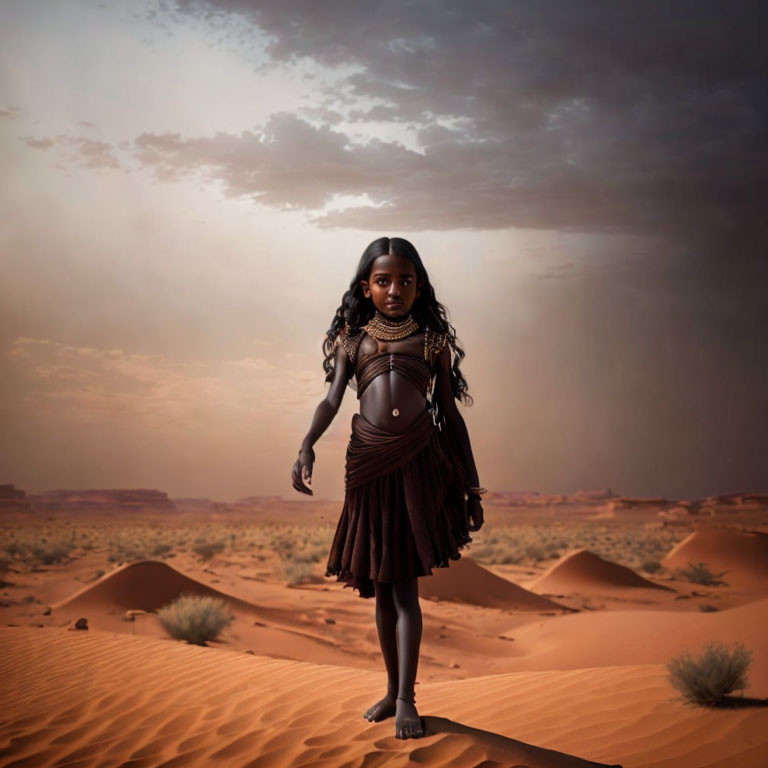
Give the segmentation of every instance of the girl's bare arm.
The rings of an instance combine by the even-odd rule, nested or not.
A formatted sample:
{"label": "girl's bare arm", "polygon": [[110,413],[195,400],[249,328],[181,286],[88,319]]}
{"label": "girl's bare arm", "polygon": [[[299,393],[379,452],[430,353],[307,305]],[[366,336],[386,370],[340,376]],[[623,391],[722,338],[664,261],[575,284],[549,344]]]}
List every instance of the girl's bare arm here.
{"label": "girl's bare arm", "polygon": [[435,386],[435,391],[440,408],[454,430],[462,450],[461,460],[465,468],[469,487],[479,487],[478,475],[465,422],[457,407],[455,398],[451,389],[450,376],[451,357],[449,347],[446,345],[438,356]]}
{"label": "girl's bare arm", "polygon": [[[435,392],[440,409],[445,415],[446,421],[445,428],[452,430],[456,436],[457,441],[461,447],[462,455],[460,459],[465,469],[467,485],[465,492],[471,487],[479,487],[478,475],[465,422],[459,411],[451,388],[450,375],[450,349],[446,345],[438,357],[435,385]],[[477,531],[484,525],[484,514],[480,497],[474,494],[469,494],[466,501],[466,509],[470,531]]]}
{"label": "girl's bare arm", "polygon": [[294,465],[292,473],[292,482],[294,489],[312,496],[312,490],[306,486],[305,482],[311,482],[314,460],[313,446],[328,427],[339,410],[345,391],[348,378],[348,367],[349,363],[346,351],[343,346],[339,345],[336,352],[333,376],[329,390],[325,397],[316,408],[310,428],[302,443],[298,458]]}

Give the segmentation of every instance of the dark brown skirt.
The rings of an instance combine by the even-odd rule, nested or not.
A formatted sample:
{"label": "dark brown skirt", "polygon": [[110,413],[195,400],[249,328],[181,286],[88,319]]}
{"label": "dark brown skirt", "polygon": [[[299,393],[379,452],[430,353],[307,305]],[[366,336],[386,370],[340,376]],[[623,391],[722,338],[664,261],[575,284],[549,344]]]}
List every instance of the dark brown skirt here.
{"label": "dark brown skirt", "polygon": [[352,417],[352,431],[346,455],[345,500],[330,551],[326,576],[337,575],[337,581],[358,591],[361,598],[375,597],[374,581],[393,582],[414,577],[432,575],[433,567],[447,567],[462,556],[459,550],[471,542],[465,503],[466,476],[458,451],[459,447],[448,423],[440,429],[434,424],[430,410],[426,410],[404,433],[391,433],[380,429],[358,414]]}

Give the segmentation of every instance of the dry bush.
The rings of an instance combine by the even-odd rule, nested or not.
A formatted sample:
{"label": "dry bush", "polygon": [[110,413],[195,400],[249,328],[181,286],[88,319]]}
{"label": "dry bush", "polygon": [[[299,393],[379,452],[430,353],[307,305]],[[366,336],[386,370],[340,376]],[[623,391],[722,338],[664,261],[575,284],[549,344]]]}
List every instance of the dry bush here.
{"label": "dry bush", "polygon": [[688,650],[684,650],[680,656],[672,658],[667,665],[670,683],[682,693],[684,700],[704,706],[712,706],[722,702],[725,696],[735,690],[741,690],[747,687],[746,671],[751,661],[752,652],[747,650],[739,643],[731,653],[726,644],[714,642],[708,645],[701,657],[694,659]]}
{"label": "dry bush", "polygon": [[286,583],[290,586],[295,586],[306,583],[323,583],[322,577],[315,573],[311,563],[303,560],[286,560],[283,567]]}
{"label": "dry bush", "polygon": [[197,539],[192,548],[193,552],[199,556],[204,560],[208,560],[214,555],[223,551],[226,545],[224,541],[210,541]]}
{"label": "dry bush", "polygon": [[221,632],[234,621],[234,616],[228,613],[224,601],[219,598],[206,596],[182,595],[174,601],[158,610],[157,615],[159,620],[168,633],[175,638],[185,640],[190,644],[205,645],[207,641],[216,639]]}
{"label": "dry bush", "polygon": [[720,579],[727,571],[716,574],[712,573],[709,568],[703,561],[696,564],[689,562],[687,568],[679,569],[676,572],[678,576],[691,582],[707,586],[713,586],[727,583]]}

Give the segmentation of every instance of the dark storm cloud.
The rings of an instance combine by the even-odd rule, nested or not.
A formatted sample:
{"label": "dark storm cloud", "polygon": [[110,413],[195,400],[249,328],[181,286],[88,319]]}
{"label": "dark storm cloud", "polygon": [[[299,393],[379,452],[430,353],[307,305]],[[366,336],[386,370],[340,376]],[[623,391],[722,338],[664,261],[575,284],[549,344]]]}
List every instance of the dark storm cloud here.
{"label": "dark storm cloud", "polygon": [[[361,68],[325,99],[327,121],[396,121],[419,128],[424,154],[377,142],[368,148],[345,144],[338,135],[297,122],[274,126],[274,143],[255,152],[251,136],[178,140],[166,155],[156,147],[158,163],[173,163],[191,150],[196,162],[222,178],[229,187],[281,205],[312,206],[336,193],[366,192],[391,204],[379,209],[354,209],[329,215],[324,223],[368,226],[397,224],[398,228],[521,227],[666,233],[686,236],[737,235],[747,229],[762,242],[766,187],[766,48],[761,38],[767,15],[763,2],[711,2],[639,3],[585,0],[575,3],[547,1],[405,2],[362,3],[355,1],[260,3],[243,0],[178,0],[178,11],[199,15],[238,13],[270,36],[268,51],[276,63],[307,57],[327,66],[356,65]],[[236,167],[221,158],[229,153],[256,160],[255,167]],[[294,185],[289,183],[291,155],[311,162],[308,171],[296,162]],[[458,119],[448,131],[438,118]]]}
{"label": "dark storm cloud", "polygon": [[[336,192],[359,194],[369,191],[373,195],[389,192],[394,178],[412,165],[411,155],[420,156],[395,145],[374,141],[364,146],[349,146],[345,135],[327,128],[317,128],[289,113],[278,113],[270,118],[260,133],[245,131],[238,134],[217,133],[213,138],[184,139],[178,134],[142,134],[136,141],[138,160],[155,167],[162,178],[172,179],[197,169],[211,178],[221,179],[229,195],[251,195],[263,203],[280,208],[299,207],[317,209]],[[382,178],[381,168],[387,169]]]}
{"label": "dark storm cloud", "polygon": [[[590,208],[584,201],[601,191],[589,190],[590,178],[563,170],[543,176],[517,188],[508,180],[506,168],[515,161],[494,144],[463,142],[436,136],[444,130],[430,131],[432,143],[423,155],[399,145],[374,140],[365,144],[350,144],[343,134],[325,127],[317,128],[289,113],[272,115],[262,134],[243,132],[238,135],[219,133],[211,138],[184,139],[178,134],[143,134],[136,140],[139,161],[154,167],[161,178],[170,180],[197,169],[211,178],[223,180],[228,195],[252,195],[266,205],[318,209],[336,194],[361,195],[367,193],[374,200],[391,203],[382,209],[360,208],[323,216],[319,223],[367,226],[373,221],[406,229],[420,226],[493,228],[510,224],[511,219],[529,227],[559,226],[596,230],[612,228],[619,212],[612,199],[606,199],[600,207]],[[634,218],[638,228],[644,224],[640,217]],[[549,205],[556,209],[546,216]]]}

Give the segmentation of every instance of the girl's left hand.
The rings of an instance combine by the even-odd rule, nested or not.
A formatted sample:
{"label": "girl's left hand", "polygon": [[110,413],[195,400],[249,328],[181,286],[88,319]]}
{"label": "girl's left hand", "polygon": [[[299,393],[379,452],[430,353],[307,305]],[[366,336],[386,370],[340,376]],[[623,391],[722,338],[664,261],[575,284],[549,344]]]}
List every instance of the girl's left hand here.
{"label": "girl's left hand", "polygon": [[469,494],[466,503],[467,516],[470,521],[469,530],[472,531],[478,531],[484,523],[484,516],[481,499],[473,494]]}

